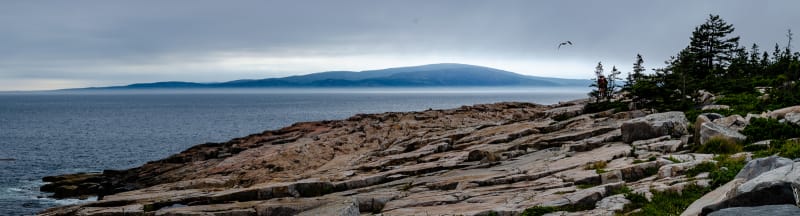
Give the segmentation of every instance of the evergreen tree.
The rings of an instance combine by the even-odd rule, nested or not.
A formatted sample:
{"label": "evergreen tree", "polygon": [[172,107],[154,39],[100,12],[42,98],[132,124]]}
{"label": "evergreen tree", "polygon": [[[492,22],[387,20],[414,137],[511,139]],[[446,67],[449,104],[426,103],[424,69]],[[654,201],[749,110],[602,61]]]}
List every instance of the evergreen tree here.
{"label": "evergreen tree", "polygon": [[633,78],[634,82],[637,80],[642,78],[643,77],[643,73],[645,70],[644,66],[643,65],[644,61],[641,55],[637,53],[636,58],[636,59],[633,66]]}
{"label": "evergreen tree", "polygon": [[607,88],[608,86],[606,78],[604,76],[603,71],[604,71],[603,67],[602,62],[598,62],[598,64],[595,69],[595,73],[596,77],[590,85],[590,87],[595,88],[589,94],[590,97],[592,97],[596,98],[596,101],[600,101],[602,98],[606,98]]}
{"label": "evergreen tree", "polygon": [[692,71],[693,77],[701,79],[705,79],[715,75],[715,70],[723,69],[728,66],[731,60],[739,48],[739,37],[728,37],[735,29],[732,24],[728,24],[717,15],[710,15],[705,23],[695,28],[690,39],[691,40],[688,49],[693,55],[698,64],[697,65],[696,71]]}

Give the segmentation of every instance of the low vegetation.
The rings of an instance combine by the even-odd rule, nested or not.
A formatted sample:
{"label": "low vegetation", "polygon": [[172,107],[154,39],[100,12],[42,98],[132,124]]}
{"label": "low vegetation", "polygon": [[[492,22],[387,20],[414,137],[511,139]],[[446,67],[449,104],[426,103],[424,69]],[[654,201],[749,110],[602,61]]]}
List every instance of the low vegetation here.
{"label": "low vegetation", "polygon": [[737,153],[743,151],[743,146],[732,140],[721,137],[713,137],[705,143],[699,146],[698,147],[697,152],[701,153],[724,154],[732,154]]}
{"label": "low vegetation", "polygon": [[687,185],[681,192],[673,191],[653,191],[652,201],[648,202],[642,195],[626,196],[632,202],[626,206],[626,209],[637,209],[634,207],[639,207],[640,211],[632,212],[626,215],[638,216],[680,215],[689,205],[706,193],[711,191],[711,189],[693,185]]}
{"label": "low vegetation", "polygon": [[783,157],[795,159],[800,157],[800,140],[772,140],[768,147],[766,149],[755,151],[754,154],[755,157],[767,157],[773,155],[777,155]]}
{"label": "low vegetation", "polygon": [[754,118],[756,119],[751,119],[750,124],[744,129],[742,133],[748,137],[748,142],[755,142],[764,140],[777,139],[784,139],[795,138],[800,137],[800,126],[785,123],[781,123],[777,120],[768,118]]}

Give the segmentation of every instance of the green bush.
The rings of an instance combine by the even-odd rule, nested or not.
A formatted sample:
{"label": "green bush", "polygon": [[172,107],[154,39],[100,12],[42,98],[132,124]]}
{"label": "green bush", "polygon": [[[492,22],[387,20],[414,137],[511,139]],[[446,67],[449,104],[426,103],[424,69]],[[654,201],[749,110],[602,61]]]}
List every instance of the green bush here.
{"label": "green bush", "polygon": [[608,101],[600,101],[602,102],[589,103],[585,105],[584,109],[584,113],[593,113],[600,112],[612,109],[614,109],[614,112],[626,111],[630,110],[628,108],[628,103],[617,101],[612,102]]}
{"label": "green bush", "polygon": [[[641,206],[641,211],[631,213],[627,215],[638,216],[640,215],[645,216],[674,215],[680,215],[689,205],[709,191],[712,191],[709,189],[694,185],[689,185],[680,192],[670,191],[659,192],[654,190],[651,202],[646,202],[646,198],[642,201],[643,197],[635,202],[630,203],[629,205],[637,205]],[[626,209],[630,209],[629,208],[626,204]],[[631,210],[636,208],[630,207]]]}
{"label": "green bush", "polygon": [[594,208],[594,205],[590,205],[582,206],[580,205],[572,206],[566,205],[568,206],[536,206],[529,208],[522,212],[521,216],[540,216],[549,213],[561,211],[573,212],[589,210]]}
{"label": "green bush", "polygon": [[795,159],[796,158],[800,158],[800,141],[773,140],[767,149],[761,150],[754,152],[754,157],[765,157],[773,155],[777,155],[783,157]]}
{"label": "green bush", "polygon": [[741,132],[748,137],[748,142],[755,142],[763,140],[776,139],[785,139],[797,137],[800,137],[800,126],[783,123],[781,123],[777,120],[768,118],[756,118],[751,119],[750,124]]}
{"label": "green bush", "polygon": [[693,177],[701,173],[705,172],[709,172],[709,173],[717,169],[717,164],[712,162],[707,161],[701,163],[690,169],[686,171],[686,175],[689,177]]}
{"label": "green bush", "polygon": [[760,113],[765,111],[765,104],[758,98],[759,94],[755,92],[743,92],[745,93],[730,94],[722,97],[715,102],[718,104],[723,104],[731,106],[731,110],[727,111],[722,111],[728,113],[719,113],[727,116],[732,114],[736,114],[744,116],[748,113]]}
{"label": "green bush", "polygon": [[739,144],[732,140],[720,137],[713,137],[704,144],[700,145],[697,151],[701,153],[726,154],[731,154],[740,152],[743,150],[743,146]]}
{"label": "green bush", "polygon": [[703,172],[709,172],[709,177],[711,181],[710,187],[706,188],[694,185],[690,185],[684,188],[681,192],[667,191],[661,192],[655,191],[650,202],[643,195],[630,192],[630,190],[621,192],[632,202],[626,205],[623,212],[630,212],[636,209],[641,209],[641,211],[631,213],[627,215],[678,215],[684,211],[689,205],[707,193],[722,185],[732,180],[745,164],[744,158],[733,158],[725,155],[714,158],[718,163],[708,162],[704,162],[687,171],[687,176],[694,176]]}
{"label": "green bush", "polygon": [[723,155],[715,158],[718,162],[717,163],[717,168],[710,172],[709,177],[711,180],[711,188],[715,188],[720,186],[732,180],[739,172],[743,168],[746,163],[743,158],[733,158],[727,155]]}
{"label": "green bush", "polygon": [[561,210],[557,207],[545,206],[535,206],[525,210],[521,215],[522,216],[540,216],[549,213],[560,211]]}

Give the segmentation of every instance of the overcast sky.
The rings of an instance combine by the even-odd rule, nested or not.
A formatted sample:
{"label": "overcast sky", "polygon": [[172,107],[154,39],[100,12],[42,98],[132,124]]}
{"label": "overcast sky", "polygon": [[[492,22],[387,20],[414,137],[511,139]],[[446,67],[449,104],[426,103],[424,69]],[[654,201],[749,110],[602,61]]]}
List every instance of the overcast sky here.
{"label": "overcast sky", "polygon": [[[770,50],[775,43],[786,44],[786,30],[790,28],[800,31],[800,1],[694,1],[480,1],[458,0],[432,1],[381,1],[375,0],[353,1],[196,1],[0,1],[0,90],[24,90],[100,86],[172,80],[205,82],[276,77],[332,70],[365,70],[448,62],[482,65],[529,75],[575,78],[590,78],[595,65],[601,60],[608,69],[613,65],[629,72],[636,52],[643,54],[647,68],[662,67],[664,61],[687,45],[691,31],[713,12],[734,25],[743,45],[758,44]],[[574,45],[556,49],[558,43],[569,39]]]}

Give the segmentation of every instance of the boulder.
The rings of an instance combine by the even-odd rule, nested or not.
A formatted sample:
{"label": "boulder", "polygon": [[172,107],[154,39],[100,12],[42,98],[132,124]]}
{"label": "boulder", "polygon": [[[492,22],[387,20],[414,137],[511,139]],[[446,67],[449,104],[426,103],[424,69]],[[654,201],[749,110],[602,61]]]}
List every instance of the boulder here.
{"label": "boulder", "polygon": [[767,113],[766,116],[770,118],[779,119],[783,119],[787,114],[792,113],[800,113],[800,105],[795,106],[787,107],[772,111]]}
{"label": "boulder", "polygon": [[622,172],[619,170],[612,170],[600,174],[600,183],[603,184],[622,182]]}
{"label": "boulder", "polygon": [[[703,208],[703,213],[710,213],[721,209],[733,207],[759,206],[764,205],[797,204],[795,192],[800,188],[796,188],[800,183],[800,162],[795,162],[788,165],[762,173],[762,174],[738,186],[731,196],[722,202],[714,205],[710,205]],[[775,159],[774,164],[782,163],[783,159]],[[743,176],[750,176],[750,174],[743,174]],[[751,166],[755,168],[761,166]]]}
{"label": "boulder", "polygon": [[726,110],[730,109],[730,106],[726,105],[706,105],[702,107],[701,110]]}
{"label": "boulder", "polygon": [[699,97],[697,98],[697,102],[704,105],[708,105],[712,103],[716,100],[716,96],[710,92],[709,92],[705,90],[699,90],[698,93]]}
{"label": "boulder", "polygon": [[704,144],[713,137],[719,137],[732,140],[738,142],[742,142],[746,140],[746,136],[733,129],[726,127],[720,125],[712,122],[701,123],[700,132],[700,144]]}
{"label": "boulder", "polygon": [[630,143],[634,141],[653,138],[668,135],[675,137],[679,137],[688,133],[687,128],[688,121],[683,112],[673,111],[674,112],[657,113],[634,119],[628,120],[621,125],[621,131],[623,142]]}
{"label": "boulder", "polygon": [[584,105],[582,104],[578,104],[576,105],[560,107],[559,107],[548,110],[545,112],[548,117],[556,119],[566,119],[577,116],[583,114]]}
{"label": "boulder", "polygon": [[756,150],[766,149],[770,147],[772,140],[764,140],[756,142],[755,142],[744,147],[747,149],[758,149]]}
{"label": "boulder", "polygon": [[784,120],[788,123],[794,124],[796,125],[800,125],[800,112],[794,112],[786,114]]}
{"label": "boulder", "polygon": [[737,131],[742,131],[749,123],[749,122],[739,115],[732,115],[730,116],[713,120],[712,122],[719,125],[736,130]]}
{"label": "boulder", "polygon": [[722,205],[728,200],[735,197],[739,186],[746,182],[748,182],[764,173],[774,170],[780,167],[785,167],[793,163],[790,159],[774,156],[756,159],[749,161],[735,177],[733,180],[718,188],[713,191],[708,193],[691,204],[681,215],[699,215],[702,213],[708,213],[726,207]]}
{"label": "boulder", "polygon": [[749,180],[754,178],[764,173],[777,168],[792,164],[794,162],[790,159],[776,156],[771,156],[764,158],[760,158],[749,161],[735,177],[740,179]]}
{"label": "boulder", "polygon": [[706,194],[700,198],[696,200],[685,210],[681,214],[681,216],[694,216],[701,215],[703,212],[705,207],[717,204],[724,201],[734,194],[737,186],[744,182],[742,179],[733,179],[733,180],[725,184]]}
{"label": "boulder", "polygon": [[619,194],[610,196],[604,198],[596,203],[595,208],[607,211],[614,212],[618,212],[623,210],[625,205],[630,203],[631,201],[625,198],[626,197],[622,194]]}
{"label": "boulder", "polygon": [[753,118],[764,118],[766,117],[762,114],[756,114],[748,113],[745,117],[745,121],[749,122],[747,123],[749,124]]}
{"label": "boulder", "polygon": [[728,208],[724,209],[714,212],[710,213],[709,216],[754,216],[758,215],[779,216],[791,216],[800,215],[800,208],[794,205],[764,205],[766,206],[746,207],[740,207]]}
{"label": "boulder", "polygon": [[689,162],[680,163],[665,165],[659,168],[658,173],[658,177],[659,179],[664,178],[673,177],[681,175],[688,170],[695,167],[702,162],[700,161],[693,161]]}
{"label": "boulder", "polygon": [[647,149],[651,151],[661,152],[668,153],[677,151],[683,143],[681,140],[669,140],[667,141],[659,142],[650,144],[645,147]]}

